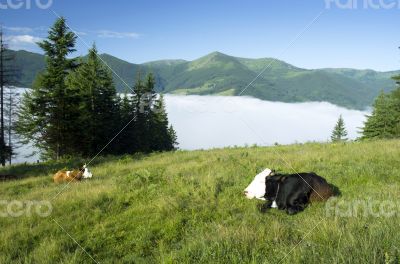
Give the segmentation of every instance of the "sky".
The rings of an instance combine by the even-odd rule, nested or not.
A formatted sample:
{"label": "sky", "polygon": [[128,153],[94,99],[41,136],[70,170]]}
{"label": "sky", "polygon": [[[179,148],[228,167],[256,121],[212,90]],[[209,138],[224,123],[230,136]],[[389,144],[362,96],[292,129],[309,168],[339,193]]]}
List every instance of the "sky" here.
{"label": "sky", "polygon": [[214,51],[218,51],[234,56],[253,58],[271,57],[283,60],[296,66],[310,69],[332,67],[336,68],[340,67],[386,71],[400,69],[400,35],[398,22],[400,17],[400,0],[242,0],[162,1],[148,0],[144,1],[128,0],[102,1],[52,0],[0,0],[0,21],[10,47],[14,49],[23,49],[36,52],[41,52],[35,43],[46,37],[48,29],[59,16],[65,16],[69,27],[79,35],[76,56],[86,54],[89,46],[95,42],[100,53],[107,53],[133,63],[139,63],[163,59],[180,59],[193,60]]}

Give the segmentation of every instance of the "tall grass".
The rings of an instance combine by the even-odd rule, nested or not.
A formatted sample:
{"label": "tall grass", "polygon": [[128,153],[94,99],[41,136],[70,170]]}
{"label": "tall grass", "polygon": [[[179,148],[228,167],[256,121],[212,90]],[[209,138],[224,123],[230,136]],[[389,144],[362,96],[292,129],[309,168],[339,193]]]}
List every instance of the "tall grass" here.
{"label": "tall grass", "polygon": [[94,263],[90,256],[100,263],[398,263],[400,254],[399,214],[389,217],[366,215],[351,216],[327,214],[324,202],[313,204],[300,214],[289,216],[282,211],[271,210],[263,215],[258,209],[258,201],[245,199],[242,192],[257,172],[266,167],[274,168],[283,172],[315,171],[340,189],[341,195],[337,201],[371,200],[380,201],[397,201],[400,196],[400,140],[341,144],[310,144],[272,147],[232,148],[203,151],[163,153],[146,156],[100,158],[91,168],[94,175],[92,180],[67,185],[55,185],[50,178],[55,171],[64,167],[77,167],[81,161],[77,160],[13,167],[4,172],[24,175],[23,180],[0,182],[0,200],[38,201],[50,200],[54,209],[49,217],[41,217],[35,214],[16,217],[0,217],[0,263]]}

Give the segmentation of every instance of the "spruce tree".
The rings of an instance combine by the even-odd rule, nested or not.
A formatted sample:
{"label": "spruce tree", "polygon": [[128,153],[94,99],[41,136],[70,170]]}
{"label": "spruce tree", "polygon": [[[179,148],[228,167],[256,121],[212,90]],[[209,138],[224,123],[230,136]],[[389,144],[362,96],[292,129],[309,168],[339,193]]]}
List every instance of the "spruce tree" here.
{"label": "spruce tree", "polygon": [[137,152],[144,152],[146,153],[152,151],[151,141],[152,139],[151,127],[152,113],[152,109],[156,95],[154,88],[155,82],[152,73],[147,76],[145,82],[141,78],[141,73],[139,72],[136,82],[133,88],[134,93],[132,99],[134,112],[134,116],[135,120],[133,125],[134,127],[135,140],[133,145],[133,149]]}
{"label": "spruce tree", "polygon": [[347,133],[342,115],[340,115],[338,120],[332,132],[331,138],[332,142],[346,141],[347,140],[346,135],[347,137]]}
{"label": "spruce tree", "polygon": [[166,151],[173,150],[177,144],[176,139],[176,134],[173,128],[169,124],[167,114],[165,110],[165,103],[162,95],[158,96],[155,90],[155,80],[152,74],[147,75],[144,82],[141,78],[141,74],[139,73],[133,88],[134,92],[132,96],[124,95],[121,101],[120,113],[121,127],[131,121],[131,124],[125,128],[118,139],[118,143],[119,153],[129,153],[142,152],[147,153],[153,151]]}
{"label": "spruce tree", "polygon": [[134,145],[135,147],[135,141],[136,136],[134,126],[136,118],[135,117],[135,109],[134,111],[132,96],[126,92],[123,94],[119,104],[119,114],[118,123],[119,123],[118,127],[120,130],[123,129],[119,136],[116,139],[116,143],[114,152],[118,154],[131,154],[135,152]]}
{"label": "spruce tree", "polygon": [[396,111],[394,107],[394,102],[392,96],[388,95],[381,91],[381,92],[374,102],[372,114],[367,116],[367,120],[364,124],[364,126],[361,139],[375,139],[392,138],[395,136],[396,116]]}
{"label": "spruce tree", "polygon": [[177,144],[176,139],[177,141],[176,133],[171,125],[169,125],[168,116],[166,112],[164,99],[163,95],[159,95],[158,99],[156,99],[153,110],[152,121],[152,128],[151,135],[152,133],[151,144],[152,142],[151,149],[154,151],[167,151],[174,150]]}
{"label": "spruce tree", "polygon": [[392,78],[396,81],[397,87],[394,91],[391,92],[390,96],[392,100],[391,104],[393,115],[393,137],[398,138],[400,138],[400,75],[399,75]]}
{"label": "spruce tree", "polygon": [[168,129],[168,133],[170,142],[169,143],[170,149],[167,150],[176,150],[178,145],[179,145],[178,141],[177,140],[177,136],[176,132],[171,124],[170,127]]}
{"label": "spruce tree", "polygon": [[[104,66],[98,57],[97,49],[95,45],[89,51],[87,61],[82,63],[77,70],[69,75],[67,82],[69,89],[76,90],[79,95],[76,99],[79,103],[79,115],[78,119],[80,124],[79,132],[79,137],[75,138],[76,153],[80,153],[86,156],[95,154],[102,149],[117,132],[116,130],[118,109],[118,101],[115,87],[114,86],[111,72]],[[112,153],[112,146],[109,146],[103,153]]]}
{"label": "spruce tree", "polygon": [[17,83],[17,70],[15,66],[15,58],[7,48],[7,45],[4,40],[2,30],[0,25],[0,164],[4,167],[7,160],[11,161],[13,150],[12,141],[10,136],[12,127],[10,125],[11,119],[7,120],[7,116],[10,117],[7,113],[8,110],[10,112],[12,104],[10,104],[11,101],[7,102],[6,87],[11,93]]}
{"label": "spruce tree", "polygon": [[76,63],[74,59],[69,59],[67,56],[76,50],[74,49],[76,38],[75,34],[68,29],[64,17],[56,20],[52,28],[49,30],[47,39],[38,43],[39,47],[44,51],[46,58],[46,67],[44,71],[38,75],[33,85],[31,92],[27,93],[23,96],[21,109],[18,114],[18,119],[17,128],[18,132],[27,141],[33,142],[34,145],[39,148],[45,157],[59,158],[69,154],[74,154],[70,143],[74,141],[75,137],[74,132],[79,130],[81,124],[78,123],[76,110],[79,106],[76,101],[79,95],[78,91],[68,88],[65,81],[68,74],[76,67]]}

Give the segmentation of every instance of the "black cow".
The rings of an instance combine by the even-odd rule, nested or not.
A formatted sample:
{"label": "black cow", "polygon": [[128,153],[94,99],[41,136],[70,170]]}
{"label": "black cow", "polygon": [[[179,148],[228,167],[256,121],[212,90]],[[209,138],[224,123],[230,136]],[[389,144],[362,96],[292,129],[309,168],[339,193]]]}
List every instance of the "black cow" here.
{"label": "black cow", "polygon": [[262,208],[264,210],[271,208],[273,204],[277,206],[278,209],[285,210],[288,214],[292,215],[304,210],[310,201],[325,200],[334,195],[334,191],[331,185],[328,184],[325,179],[314,173],[301,173],[297,174],[276,174],[265,178],[265,193],[264,197],[267,201]]}

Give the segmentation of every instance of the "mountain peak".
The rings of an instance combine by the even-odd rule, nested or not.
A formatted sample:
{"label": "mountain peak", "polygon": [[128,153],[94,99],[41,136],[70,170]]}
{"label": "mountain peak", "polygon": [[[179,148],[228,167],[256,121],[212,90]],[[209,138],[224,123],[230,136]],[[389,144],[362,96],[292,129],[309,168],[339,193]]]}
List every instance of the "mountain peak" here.
{"label": "mountain peak", "polygon": [[228,55],[220,52],[219,51],[215,51],[213,52],[212,52],[200,58],[204,58],[208,57],[210,58],[217,57],[232,57]]}
{"label": "mountain peak", "polygon": [[221,52],[217,51],[214,51],[209,54],[210,55],[223,55],[227,56],[227,55]]}

